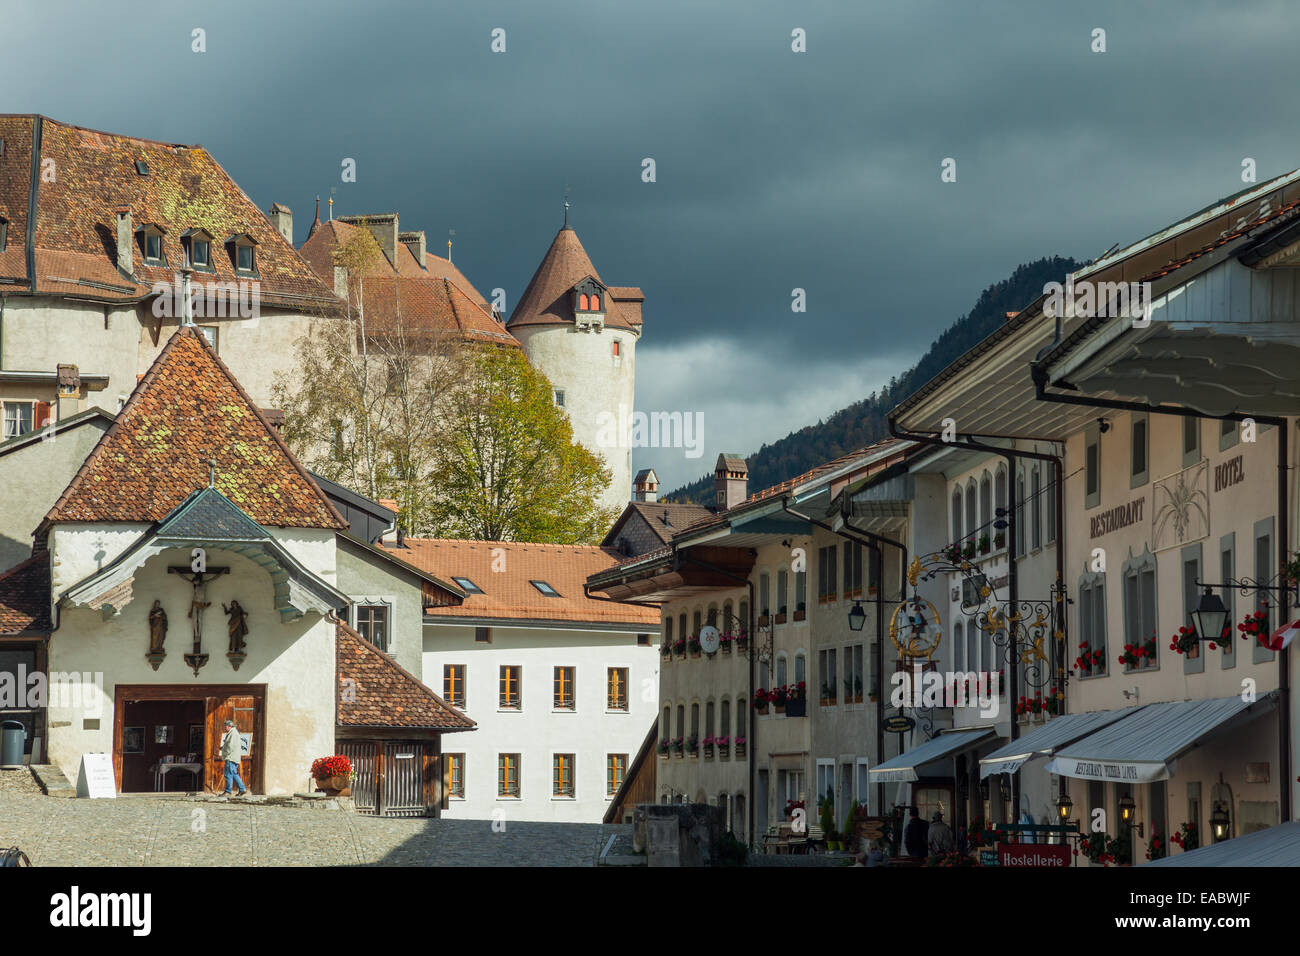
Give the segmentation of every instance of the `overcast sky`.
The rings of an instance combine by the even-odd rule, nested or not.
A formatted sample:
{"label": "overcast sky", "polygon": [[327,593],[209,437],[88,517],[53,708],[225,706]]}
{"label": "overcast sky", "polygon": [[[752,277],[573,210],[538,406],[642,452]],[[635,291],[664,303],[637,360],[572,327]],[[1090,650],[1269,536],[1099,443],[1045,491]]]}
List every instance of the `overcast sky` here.
{"label": "overcast sky", "polygon": [[[40,112],[70,124],[207,147],[263,210],[276,200],[292,206],[300,244],[316,197],[334,194],[336,215],[398,211],[403,229],[426,229],[431,250],[444,252],[448,229],[456,230],[453,258],[481,291],[502,287],[512,308],[561,222],[565,188],[570,187],[571,221],[605,281],[646,291],[644,335],[638,347],[637,408],[704,413],[703,457],[657,448],[636,453],[637,467],[653,464],[667,490],[710,469],[718,450],[746,453],[865,395],[916,360],[933,338],[1019,263],[1053,253],[1091,259],[1115,243],[1132,241],[1241,188],[1242,158],[1256,160],[1259,180],[1300,166],[1295,99],[1300,6],[1286,3],[1108,2],[744,2],[569,0],[475,3],[317,0],[204,4],[186,0],[5,4],[2,112]],[[357,160],[357,182],[339,181],[344,157]],[[956,159],[957,182],[940,182],[941,162]],[[794,288],[806,290],[807,313],[790,310]],[[206,30],[206,53],[191,52],[194,28]],[[806,30],[806,53],[792,51],[794,29]],[[495,28],[505,30],[506,52],[491,52]],[[641,181],[646,157],[655,160],[656,182]],[[1105,29],[1105,53],[1091,52],[1096,28]]]}

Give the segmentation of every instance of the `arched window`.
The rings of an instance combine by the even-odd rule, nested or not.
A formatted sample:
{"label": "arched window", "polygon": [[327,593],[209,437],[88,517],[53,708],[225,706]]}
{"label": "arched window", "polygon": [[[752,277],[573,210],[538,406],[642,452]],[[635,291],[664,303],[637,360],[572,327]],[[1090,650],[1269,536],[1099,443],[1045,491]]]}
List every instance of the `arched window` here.
{"label": "arched window", "polygon": [[690,732],[692,736],[699,737],[700,713],[699,702],[694,702],[691,706]]}
{"label": "arched window", "polygon": [[684,639],[687,635],[687,614],[684,612],[679,615],[679,630],[678,637]]}
{"label": "arched window", "polygon": [[663,713],[662,727],[661,732],[661,737],[665,739],[671,738],[671,705],[665,705]]}
{"label": "arched window", "polygon": [[685,738],[685,709],[683,704],[677,705],[677,730],[676,737],[681,738]]}
{"label": "arched window", "polygon": [[993,519],[992,500],[992,484],[990,474],[986,471],[981,475],[980,488],[980,512],[984,526],[980,534],[988,534],[991,541],[994,531],[992,524]]}
{"label": "arched window", "polygon": [[589,302],[587,294],[579,294],[579,311],[589,311]]}
{"label": "arched window", "polygon": [[784,569],[779,569],[777,575],[777,588],[774,611],[778,614],[783,614],[787,613],[788,590],[788,572]]}
{"label": "arched window", "polygon": [[795,655],[794,674],[794,682],[796,685],[800,683],[806,683],[806,658],[803,652],[801,651]]}
{"label": "arched window", "polygon": [[719,735],[728,737],[732,734],[730,703],[729,699],[723,698],[720,703],[719,724]]}
{"label": "arched window", "polygon": [[717,805],[723,809],[723,818],[724,830],[729,831],[731,826],[730,819],[730,806],[728,794],[724,791],[719,794],[717,800]]}
{"label": "arched window", "polygon": [[746,717],[747,713],[746,698],[739,696],[736,701],[736,712],[735,735],[739,737],[746,737]]}
{"label": "arched window", "polygon": [[740,601],[739,610],[739,620],[738,627],[747,633],[750,625],[750,611],[748,601]]}
{"label": "arched window", "polygon": [[1040,469],[1037,465],[1031,469],[1030,496],[1029,506],[1031,515],[1030,521],[1031,539],[1031,548],[1038,549],[1042,544],[1041,503],[1041,484]]}
{"label": "arched window", "polygon": [[1016,478],[1015,522],[1016,528],[1016,548],[1018,557],[1024,555],[1026,539],[1025,516],[1025,477],[1023,472],[1018,472]]}
{"label": "arched window", "polygon": [[965,670],[964,651],[964,628],[963,624],[960,620],[953,623],[953,666],[955,671],[961,672]]}
{"label": "arched window", "polygon": [[698,636],[701,627],[702,619],[702,612],[697,609],[693,614],[693,627],[692,636]]}
{"label": "arched window", "polygon": [[667,616],[664,622],[664,643],[670,645],[673,639],[673,620],[671,616]]}
{"label": "arched window", "polygon": [[738,794],[733,797],[732,804],[732,833],[739,837],[744,836],[746,826],[745,805],[745,798],[743,794]]}
{"label": "arched window", "polygon": [[706,737],[713,736],[714,732],[715,703],[710,699],[706,704],[704,733]]}
{"label": "arched window", "polygon": [[770,575],[765,571],[760,574],[758,602],[760,615],[767,615],[771,613],[770,593]]}
{"label": "arched window", "polygon": [[601,297],[597,294],[593,293],[590,297],[589,302],[591,311],[601,311]]}
{"label": "arched window", "polygon": [[711,604],[708,609],[706,619],[706,623],[711,626],[717,627],[718,623],[718,609],[716,604]]}
{"label": "arched window", "polygon": [[976,536],[978,525],[980,520],[977,505],[977,493],[974,479],[970,479],[967,484],[965,500],[966,518],[966,535],[968,539]]}
{"label": "arched window", "polygon": [[775,686],[785,686],[788,682],[788,672],[787,659],[786,654],[782,653],[777,655],[776,666],[776,673]]}
{"label": "arched window", "polygon": [[764,689],[771,689],[769,665],[765,659],[759,662],[758,677],[758,686]]}
{"label": "arched window", "polygon": [[723,604],[723,629],[728,632],[732,632],[736,626],[733,609],[733,603],[729,600]]}
{"label": "arched window", "polygon": [[952,543],[959,544],[962,538],[962,496],[960,488],[953,490],[952,501],[952,517],[951,521],[952,529]]}

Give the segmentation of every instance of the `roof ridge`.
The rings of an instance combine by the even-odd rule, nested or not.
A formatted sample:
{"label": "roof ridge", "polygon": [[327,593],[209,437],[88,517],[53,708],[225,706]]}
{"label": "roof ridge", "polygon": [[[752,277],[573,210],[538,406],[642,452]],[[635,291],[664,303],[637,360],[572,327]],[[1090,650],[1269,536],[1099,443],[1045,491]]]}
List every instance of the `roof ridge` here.
{"label": "roof ridge", "polygon": [[203,149],[207,151],[201,144],[191,144],[158,140],[92,128],[62,121],[40,113],[0,113],[0,119],[29,119],[34,121],[38,119],[44,122],[51,123],[63,128],[76,130],[110,137],[121,140],[125,140],[176,149]]}

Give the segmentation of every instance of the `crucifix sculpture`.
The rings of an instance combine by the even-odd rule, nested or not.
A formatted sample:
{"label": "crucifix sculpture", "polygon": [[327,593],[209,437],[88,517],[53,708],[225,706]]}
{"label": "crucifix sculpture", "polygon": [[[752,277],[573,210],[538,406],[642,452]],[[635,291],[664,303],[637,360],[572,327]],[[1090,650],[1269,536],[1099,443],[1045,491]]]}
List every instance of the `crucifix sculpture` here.
{"label": "crucifix sculpture", "polygon": [[190,581],[194,590],[190,610],[187,615],[192,621],[193,641],[192,652],[184,655],[185,660],[197,677],[202,666],[208,662],[209,655],[202,650],[201,616],[203,610],[211,605],[206,596],[206,584],[213,578],[229,572],[229,567],[210,567],[203,571],[196,571],[190,566],[169,566],[168,573],[176,573]]}

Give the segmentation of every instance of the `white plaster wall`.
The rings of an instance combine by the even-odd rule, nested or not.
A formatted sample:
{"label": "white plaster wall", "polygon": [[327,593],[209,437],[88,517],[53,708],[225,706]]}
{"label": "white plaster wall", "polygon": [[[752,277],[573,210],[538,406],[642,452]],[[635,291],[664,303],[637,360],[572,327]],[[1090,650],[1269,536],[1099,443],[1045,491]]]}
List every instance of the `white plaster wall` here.
{"label": "white plaster wall", "polygon": [[[192,647],[191,623],[187,616],[194,591],[188,582],[166,571],[168,565],[190,563],[188,551],[172,550],[151,558],[134,576],[133,600],[107,621],[98,610],[62,609],[50,646],[50,671],[101,674],[105,700],[97,716],[80,707],[49,707],[50,759],[74,780],[82,753],[112,751],[114,689],[117,684],[266,684],[266,740],[254,744],[265,747],[264,769],[266,793],[290,793],[305,789],[312,759],[334,752],[335,645],[334,626],[315,613],[285,625],[274,606],[271,579],[264,570],[242,555],[213,549],[208,552],[208,566],[229,566],[232,572],[214,579],[206,590],[211,606],[203,612],[203,648],[211,657],[197,677],[182,658]],[[247,658],[236,672],[225,655],[228,645],[225,616],[219,606],[236,598],[248,613]],[[168,614],[167,657],[155,673],[145,657],[149,643],[148,612],[157,598]]]}
{"label": "white plaster wall", "polygon": [[[422,681],[442,695],[444,664],[466,665],[466,714],[478,723],[475,731],[445,735],[442,746],[445,753],[466,753],[465,799],[451,798],[443,817],[488,820],[497,809],[504,812],[507,825],[513,820],[599,823],[610,803],[606,788],[606,754],[626,754],[629,769],[656,715],[659,662],[657,641],[646,647],[636,645],[636,633],[492,627],[490,644],[477,644],[473,625],[425,623]],[[523,685],[520,711],[499,710],[499,668],[503,665],[521,665]],[[497,754],[520,753],[520,798],[497,798]],[[575,754],[575,798],[552,797],[552,754]],[[606,711],[606,683],[608,667],[628,667],[628,712]],[[575,667],[575,710],[559,712],[553,708],[553,667]]]}
{"label": "white plaster wall", "polygon": [[[638,335],[632,331],[608,328],[598,332],[576,331],[572,325],[526,326],[513,330],[531,364],[548,377],[554,389],[565,391],[565,407],[573,426],[575,440],[592,451],[603,456],[612,472],[611,484],[601,501],[603,506],[621,509],[631,498],[632,468],[632,450],[625,435],[621,447],[603,446],[596,440],[602,425],[601,413],[608,412],[618,422],[621,407],[630,428],[635,389],[635,348]],[[621,342],[621,355],[617,365],[611,352],[616,338]]]}

